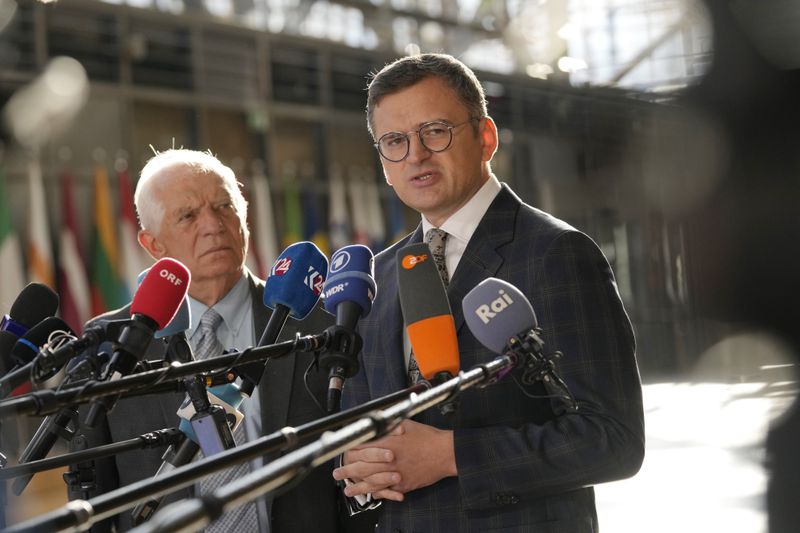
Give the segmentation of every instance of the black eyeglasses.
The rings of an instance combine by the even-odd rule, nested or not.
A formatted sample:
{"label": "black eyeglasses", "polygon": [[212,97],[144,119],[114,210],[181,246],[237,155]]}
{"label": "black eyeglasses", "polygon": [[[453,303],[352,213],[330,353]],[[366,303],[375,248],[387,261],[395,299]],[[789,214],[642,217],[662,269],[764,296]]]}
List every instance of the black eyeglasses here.
{"label": "black eyeglasses", "polygon": [[453,130],[470,122],[481,119],[472,116],[468,121],[453,125],[440,121],[433,121],[422,124],[418,130],[405,133],[399,132],[389,132],[381,136],[374,145],[382,157],[391,162],[401,162],[409,155],[410,143],[409,135],[415,133],[419,136],[420,142],[424,147],[432,152],[441,152],[447,149],[451,145],[453,137]]}

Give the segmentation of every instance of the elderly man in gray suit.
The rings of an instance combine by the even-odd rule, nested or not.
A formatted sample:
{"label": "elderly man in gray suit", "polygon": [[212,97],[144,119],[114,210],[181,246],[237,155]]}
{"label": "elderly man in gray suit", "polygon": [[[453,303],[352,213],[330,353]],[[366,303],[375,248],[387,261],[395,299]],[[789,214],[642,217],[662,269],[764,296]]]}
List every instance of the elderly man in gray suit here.
{"label": "elderly man in gray suit", "polygon": [[[270,317],[270,310],[263,305],[264,282],[244,268],[249,233],[246,223],[247,205],[232,170],[209,153],[180,149],[160,152],[146,164],[137,183],[135,202],[141,226],[139,242],[153,258],[171,257],[185,263],[192,275],[189,291],[192,324],[186,335],[195,352],[213,343],[219,348],[240,350],[255,345]],[[270,531],[274,533],[299,533],[309,531],[335,532],[345,530],[337,504],[337,492],[328,467],[313,471],[298,484],[271,500],[262,499],[229,512],[208,529],[215,531]],[[243,404],[246,417],[243,434],[233,433],[237,441],[256,438],[288,425],[296,426],[325,415],[318,406],[324,397],[327,385],[326,376],[316,372],[308,373],[308,391],[304,383],[304,374],[312,360],[312,353],[299,353],[269,361],[259,386],[252,397]],[[149,431],[176,426],[179,420],[175,413],[185,395],[175,393],[122,399],[104,421],[94,429],[83,427],[74,441],[81,446],[92,446],[127,439]],[[94,463],[95,489],[88,494],[79,490],[69,496],[83,498],[103,493],[153,475],[161,464],[161,449],[122,454]],[[282,336],[293,336],[294,332],[319,333],[333,323],[332,317],[319,307],[301,322],[289,319]],[[129,511],[94,527],[97,532],[115,527],[124,531],[132,527]],[[164,358],[166,343],[152,342],[146,359]],[[128,307],[98,317],[91,322],[128,317]],[[177,492],[171,499],[188,496],[189,490]],[[216,341],[204,337],[209,330]]]}
{"label": "elderly man in gray suit", "polygon": [[396,250],[408,244],[430,240],[444,251],[441,270],[457,328],[461,367],[467,369],[494,358],[465,327],[461,303],[464,296],[482,280],[494,276],[515,285],[529,298],[540,321],[547,348],[564,352],[557,369],[578,403],[578,410],[568,410],[548,396],[541,383],[525,387],[508,378],[488,388],[463,392],[457,412],[445,416],[434,408],[404,423],[390,435],[348,451],[334,477],[348,482],[345,494],[382,500],[378,530],[382,532],[474,532],[586,533],[599,531],[592,485],[631,476],[639,470],[644,454],[643,410],[633,331],[619,296],[611,268],[594,241],[569,225],[524,203],[491,173],[490,162],[498,146],[497,127],[488,115],[483,89],[472,71],[450,55],[424,54],[402,58],[378,71],[369,84],[367,107],[368,125],[381,158],[386,180],[403,202],[423,215],[421,223],[413,233],[375,257],[375,275],[378,289],[372,312],[359,326],[364,339],[360,373],[346,382],[342,402],[347,408],[407,386],[415,361],[403,333],[403,321],[397,293]]}

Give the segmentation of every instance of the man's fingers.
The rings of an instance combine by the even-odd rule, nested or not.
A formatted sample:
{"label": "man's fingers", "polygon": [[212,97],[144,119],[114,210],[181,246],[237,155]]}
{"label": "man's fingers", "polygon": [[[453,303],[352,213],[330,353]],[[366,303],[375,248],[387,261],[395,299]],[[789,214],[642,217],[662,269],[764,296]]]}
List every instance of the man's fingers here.
{"label": "man's fingers", "polygon": [[356,483],[348,484],[344,490],[346,496],[353,496],[361,494],[375,493],[379,491],[387,490],[390,486],[395,485],[401,481],[401,476],[395,472],[379,472],[361,479]]}
{"label": "man's fingers", "polygon": [[394,453],[390,450],[383,448],[370,447],[361,449],[355,448],[344,453],[344,465],[361,461],[375,463],[383,463],[392,462],[394,459]]}
{"label": "man's fingers", "polygon": [[401,502],[404,500],[404,494],[400,492],[389,489],[385,489],[373,493],[373,499],[383,499]]}
{"label": "man's fingers", "polygon": [[341,467],[334,469],[333,476],[336,480],[348,479],[360,481],[380,473],[394,473],[394,465],[390,463],[380,462],[372,462],[358,461],[356,462],[347,464]]}

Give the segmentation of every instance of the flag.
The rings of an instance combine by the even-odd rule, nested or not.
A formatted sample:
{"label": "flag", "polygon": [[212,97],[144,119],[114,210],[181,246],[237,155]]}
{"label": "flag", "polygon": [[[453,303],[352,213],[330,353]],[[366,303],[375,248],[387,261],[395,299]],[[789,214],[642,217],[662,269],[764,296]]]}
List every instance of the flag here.
{"label": "flag", "polygon": [[5,182],[5,176],[0,168],[0,270],[2,274],[2,283],[0,283],[0,314],[7,313],[26,283],[22,255],[22,250],[18,236],[13,228],[12,217],[8,200],[10,198]]}
{"label": "flag", "polygon": [[64,171],[61,178],[62,220],[60,231],[58,271],[59,279],[60,312],[63,319],[75,331],[80,334],[83,324],[90,319],[92,315],[90,286],[84,261],[84,250],[78,229],[74,200],[73,185],[73,177],[69,171]]}
{"label": "flag", "polygon": [[329,185],[329,203],[328,218],[330,241],[330,245],[333,250],[337,250],[351,243],[351,236],[350,227],[347,210],[346,195],[346,187],[341,175],[338,165],[332,169]]}
{"label": "flag", "polygon": [[92,314],[96,315],[122,306],[127,302],[126,291],[120,280],[119,269],[119,251],[115,228],[112,204],[107,172],[103,166],[99,165],[95,167],[94,178],[94,234],[92,256],[91,274]]}
{"label": "flag", "polygon": [[386,227],[384,221],[379,189],[373,173],[365,174],[364,192],[366,215],[368,221],[367,230],[369,237],[370,246],[376,251],[382,250],[386,243]]}
{"label": "flag", "polygon": [[152,264],[150,257],[138,243],[138,223],[136,217],[131,184],[127,170],[123,168],[117,172],[118,182],[118,191],[120,211],[120,237],[121,279],[126,290],[126,300],[130,300],[136,291],[138,284],[138,275]]}
{"label": "flag", "polygon": [[52,246],[47,215],[48,211],[46,201],[41,169],[38,159],[33,159],[28,163],[29,177],[28,231],[27,244],[28,282],[40,282],[54,289],[55,283],[54,264],[52,250]]}
{"label": "flag", "polygon": [[302,221],[300,197],[296,176],[292,173],[284,176],[284,233],[283,242],[284,248],[301,240],[304,234]]}
{"label": "flag", "polygon": [[279,254],[270,189],[267,177],[260,173],[256,173],[249,181],[249,208],[248,212],[250,233],[250,244],[248,252],[248,268],[263,279],[267,278],[270,269]]}
{"label": "flag", "polygon": [[369,227],[369,220],[367,214],[367,199],[365,193],[364,181],[360,170],[352,167],[349,174],[348,187],[350,199],[350,203],[353,225],[353,235],[352,239],[354,243],[370,246]]}
{"label": "flag", "polygon": [[306,182],[303,188],[302,197],[303,217],[304,239],[315,243],[318,247],[326,256],[330,256],[330,249],[327,235],[323,226],[319,195],[313,182]]}

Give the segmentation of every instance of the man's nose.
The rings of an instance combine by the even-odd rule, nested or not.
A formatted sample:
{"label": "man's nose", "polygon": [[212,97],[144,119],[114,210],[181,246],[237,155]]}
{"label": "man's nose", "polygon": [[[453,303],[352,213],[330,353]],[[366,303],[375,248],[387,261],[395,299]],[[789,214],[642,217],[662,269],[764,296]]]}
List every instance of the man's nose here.
{"label": "man's nose", "polygon": [[410,162],[419,162],[428,158],[433,153],[422,142],[418,133],[408,134],[409,144],[409,151],[406,159]]}
{"label": "man's nose", "polygon": [[221,215],[213,209],[206,207],[201,210],[200,215],[200,221],[202,230],[211,233],[218,233],[223,227],[223,223]]}

